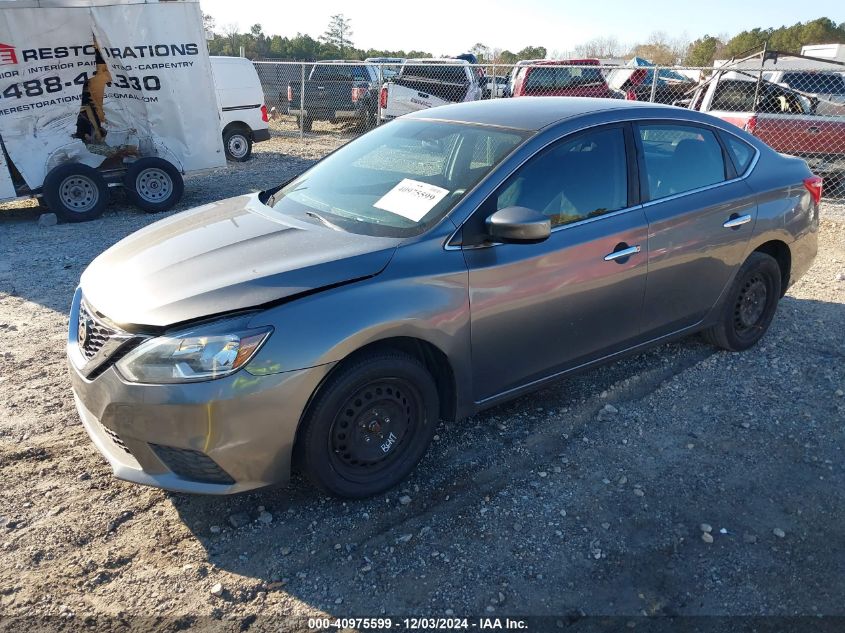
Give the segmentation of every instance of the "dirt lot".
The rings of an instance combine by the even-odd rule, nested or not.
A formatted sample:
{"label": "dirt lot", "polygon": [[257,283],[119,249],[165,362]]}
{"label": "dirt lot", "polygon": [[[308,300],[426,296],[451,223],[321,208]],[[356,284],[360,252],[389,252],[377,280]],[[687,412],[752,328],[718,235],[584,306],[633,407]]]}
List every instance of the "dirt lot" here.
{"label": "dirt lot", "polygon": [[[0,630],[25,630],[33,616],[53,616],[49,626],[180,630],[193,627],[240,631],[307,627],[306,620],[266,620],[270,616],[550,615],[552,626],[573,627],[582,615],[845,615],[845,552],[843,452],[845,437],[845,218],[842,207],[824,206],[819,257],[811,272],[787,294],[764,344],[744,354],[718,353],[695,337],[562,381],[538,393],[455,424],[443,425],[422,465],[401,488],[373,500],[351,503],[324,498],[297,479],[290,487],[226,498],[180,496],[117,481],[84,433],[73,406],[64,360],[66,313],[79,274],[98,252],[155,218],[130,209],[119,197],[103,219],[89,224],[37,227],[38,210],[24,204],[0,213],[0,466],[4,490],[0,502]],[[317,134],[306,143],[279,137],[259,146],[251,163],[189,180],[182,208],[268,186],[304,168],[339,141]]]}

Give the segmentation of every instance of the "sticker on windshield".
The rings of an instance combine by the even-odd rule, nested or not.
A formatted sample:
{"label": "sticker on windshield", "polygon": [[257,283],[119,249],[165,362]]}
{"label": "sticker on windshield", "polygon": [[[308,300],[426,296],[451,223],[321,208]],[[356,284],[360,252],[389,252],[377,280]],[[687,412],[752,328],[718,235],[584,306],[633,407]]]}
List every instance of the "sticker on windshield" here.
{"label": "sticker on windshield", "polygon": [[449,190],[426,183],[410,179],[404,179],[372,205],[377,208],[388,211],[416,222],[423,218],[436,204],[449,194]]}

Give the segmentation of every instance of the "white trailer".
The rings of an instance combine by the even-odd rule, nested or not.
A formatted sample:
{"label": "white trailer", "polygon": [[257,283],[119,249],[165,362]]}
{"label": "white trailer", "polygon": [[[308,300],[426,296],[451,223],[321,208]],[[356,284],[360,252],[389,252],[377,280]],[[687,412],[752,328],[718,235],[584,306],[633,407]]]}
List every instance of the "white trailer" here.
{"label": "white trailer", "polygon": [[132,202],[149,213],[169,209],[180,200],[183,190],[182,174],[226,165],[220,132],[220,117],[198,1],[189,0],[0,0],[0,201],[31,196],[42,197],[53,212],[66,221],[85,221],[101,215],[107,203],[110,187],[123,186]]}

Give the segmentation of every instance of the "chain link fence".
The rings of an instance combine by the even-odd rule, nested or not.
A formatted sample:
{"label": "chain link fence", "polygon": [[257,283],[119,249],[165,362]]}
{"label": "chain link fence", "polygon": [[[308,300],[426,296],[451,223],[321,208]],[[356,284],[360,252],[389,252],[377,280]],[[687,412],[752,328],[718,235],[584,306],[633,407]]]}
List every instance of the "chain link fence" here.
{"label": "chain link fence", "polygon": [[409,60],[404,63],[255,61],[255,65],[262,84],[272,128],[278,134],[300,136],[304,141],[329,134],[342,142],[404,114],[450,103],[488,99],[553,96],[614,98],[666,104],[708,112],[753,134],[779,152],[802,157],[816,173],[824,177],[824,196],[829,200],[845,201],[845,64],[798,58],[762,61],[756,58],[708,68],[654,67],[637,60],[624,66],[604,66],[592,61],[530,60],[511,65],[471,64],[452,59]]}

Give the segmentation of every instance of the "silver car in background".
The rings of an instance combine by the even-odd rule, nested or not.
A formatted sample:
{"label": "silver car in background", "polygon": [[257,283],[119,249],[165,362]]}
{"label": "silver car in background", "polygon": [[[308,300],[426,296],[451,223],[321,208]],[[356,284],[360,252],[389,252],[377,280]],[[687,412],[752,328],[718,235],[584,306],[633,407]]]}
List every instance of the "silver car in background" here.
{"label": "silver car in background", "polygon": [[75,400],[87,432],[121,479],[180,491],[225,494],[286,482],[294,461],[318,487],[338,496],[363,497],[384,491],[405,478],[424,455],[440,419],[457,420],[546,384],[552,379],[697,331],[722,348],[741,351],[764,336],[785,290],[808,269],[816,253],[821,182],[801,160],[782,156],[732,125],[698,112],[634,102],[577,98],[526,98],[468,103],[422,111],[383,126],[351,142],[284,186],[203,206],[159,221],[122,240],[97,258],[84,273],[72,304],[67,351]]}

